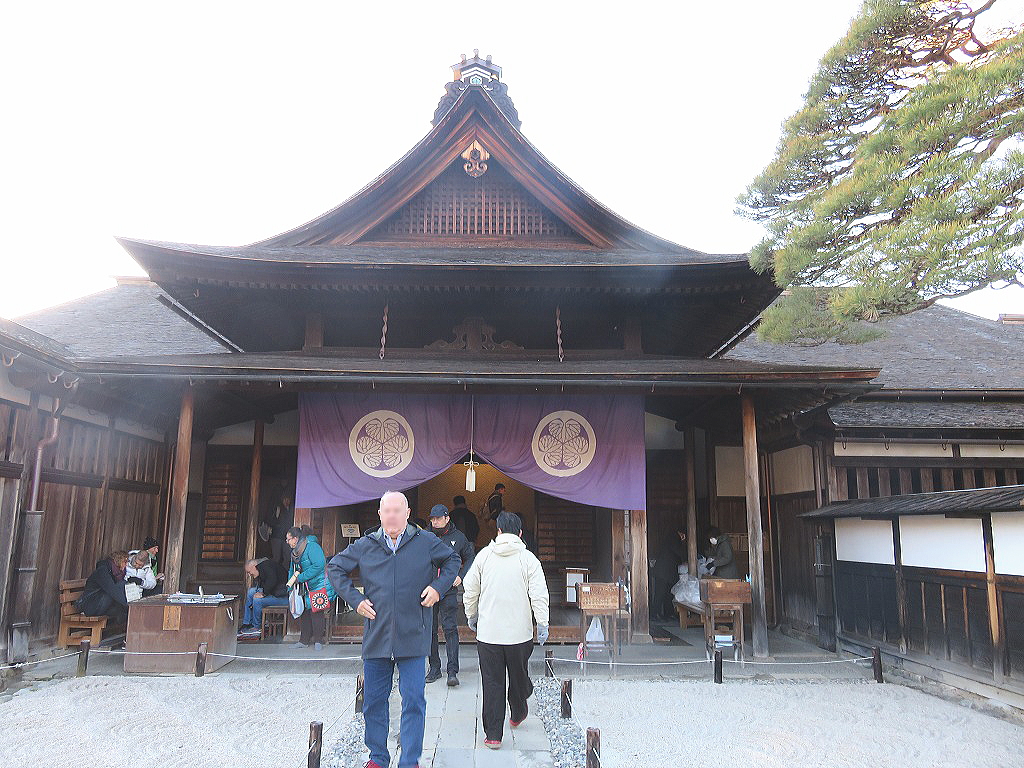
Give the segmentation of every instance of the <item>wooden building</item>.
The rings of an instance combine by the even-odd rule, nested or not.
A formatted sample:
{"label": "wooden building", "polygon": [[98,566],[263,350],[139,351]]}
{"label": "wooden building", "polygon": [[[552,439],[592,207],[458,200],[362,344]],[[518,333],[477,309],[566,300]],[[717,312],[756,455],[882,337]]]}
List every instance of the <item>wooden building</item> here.
{"label": "wooden building", "polygon": [[[632,641],[650,641],[647,590],[649,548],[680,526],[690,530],[691,563],[701,530],[714,523],[729,533],[748,567],[754,591],[752,651],[768,654],[768,626],[778,624],[831,646],[846,639],[842,599],[837,629],[833,584],[816,571],[815,545],[832,554],[835,529],[829,520],[798,517],[855,490],[894,492],[901,471],[877,473],[834,447],[853,441],[838,417],[857,396],[888,403],[883,370],[900,360],[857,361],[820,347],[816,359],[790,360],[806,351],[769,349],[746,336],[778,291],[767,277],[752,272],[744,254],[707,254],[663,240],[625,221],[583,191],[526,140],[498,66],[476,55],[457,64],[425,138],[344,204],[288,232],[248,246],[200,246],[122,238],[150,280],[121,280],[116,288],[0,326],[0,531],[3,638],[12,657],[56,633],[56,582],[85,575],[104,551],[129,546],[150,533],[161,539],[169,588],[239,588],[242,560],[260,551],[255,526],[267,504],[294,485],[297,469],[298,399],[307,393],[479,396],[529,394],[560,396],[614,393],[643,397],[646,427],[646,507],[626,510],[582,504],[515,484],[516,506],[537,538],[553,595],[564,594],[563,567],[589,567],[596,578],[629,584]],[[340,524],[373,522],[374,504],[296,510],[320,534],[329,553],[344,546]],[[459,492],[465,468],[456,467],[409,490],[418,513]],[[471,508],[504,476],[485,465]],[[993,474],[996,483],[1021,482],[1012,463]],[[910,474],[910,491],[924,490],[924,474]],[[926,467],[953,471],[954,485],[968,465]],[[928,323],[926,312],[905,321]],[[882,368],[884,389],[872,383]]]}

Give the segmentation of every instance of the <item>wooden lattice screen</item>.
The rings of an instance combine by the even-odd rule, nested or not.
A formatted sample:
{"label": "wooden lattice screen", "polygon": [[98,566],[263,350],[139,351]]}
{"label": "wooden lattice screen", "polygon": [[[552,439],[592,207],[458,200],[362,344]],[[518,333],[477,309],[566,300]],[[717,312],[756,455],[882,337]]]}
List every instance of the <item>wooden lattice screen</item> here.
{"label": "wooden lattice screen", "polygon": [[462,168],[460,159],[407,203],[363,238],[362,242],[383,242],[414,239],[440,239],[453,238],[506,239],[583,243],[581,238],[493,161],[485,174],[478,178],[469,177]]}
{"label": "wooden lattice screen", "polygon": [[214,462],[207,465],[205,486],[203,527],[200,559],[208,561],[231,561],[237,559],[239,532],[245,498],[245,468],[237,462]]}

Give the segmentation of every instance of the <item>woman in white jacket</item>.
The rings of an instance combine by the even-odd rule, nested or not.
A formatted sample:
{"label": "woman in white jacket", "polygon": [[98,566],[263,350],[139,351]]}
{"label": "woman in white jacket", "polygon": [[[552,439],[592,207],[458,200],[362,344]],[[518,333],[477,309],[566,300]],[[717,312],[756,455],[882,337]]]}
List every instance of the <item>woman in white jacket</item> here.
{"label": "woman in white jacket", "polygon": [[526,547],[521,538],[522,522],[514,513],[502,510],[497,519],[498,536],[478,554],[464,580],[464,605],[469,625],[476,633],[483,691],[482,716],[486,746],[495,750],[501,746],[506,695],[509,703],[511,728],[518,727],[528,714],[527,700],[534,690],[528,666],[533,647],[534,629],[531,617],[537,621],[537,639],[542,646],[548,638],[549,600],[547,586],[540,562]]}

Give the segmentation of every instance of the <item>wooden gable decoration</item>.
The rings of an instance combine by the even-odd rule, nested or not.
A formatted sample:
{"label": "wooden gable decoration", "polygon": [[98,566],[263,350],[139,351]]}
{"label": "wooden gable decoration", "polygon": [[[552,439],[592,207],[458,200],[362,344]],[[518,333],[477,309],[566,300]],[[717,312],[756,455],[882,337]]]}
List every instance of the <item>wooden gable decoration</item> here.
{"label": "wooden gable decoration", "polygon": [[[358,241],[365,244],[392,244],[416,241],[442,245],[465,245],[514,244],[588,247],[592,245],[552,212],[518,182],[496,161],[473,163],[460,157],[414,197]],[[481,172],[479,165],[487,165]]]}

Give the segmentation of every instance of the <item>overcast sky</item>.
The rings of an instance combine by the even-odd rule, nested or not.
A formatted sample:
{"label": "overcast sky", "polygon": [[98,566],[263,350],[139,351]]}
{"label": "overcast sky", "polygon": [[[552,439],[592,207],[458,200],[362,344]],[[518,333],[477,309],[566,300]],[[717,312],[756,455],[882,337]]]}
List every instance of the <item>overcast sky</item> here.
{"label": "overcast sky", "polygon": [[[116,235],[204,244],[243,244],[281,233],[333,207],[389,166],[429,130],[429,120],[460,53],[493,54],[522,119],[524,133],[549,159],[603,203],[644,228],[682,244],[710,252],[745,252],[760,239],[760,227],[733,215],[735,197],[772,157],[782,121],[796,110],[819,58],[845,31],[860,0],[736,0],[730,3],[634,2],[524,2],[496,4],[383,3],[205,3],[8,3],[0,18],[0,60],[3,66],[2,208],[5,222],[0,316],[11,317],[113,285],[110,276],[143,273],[112,239]],[[1024,311],[1024,291],[988,291],[956,302],[961,307],[982,315]]]}

